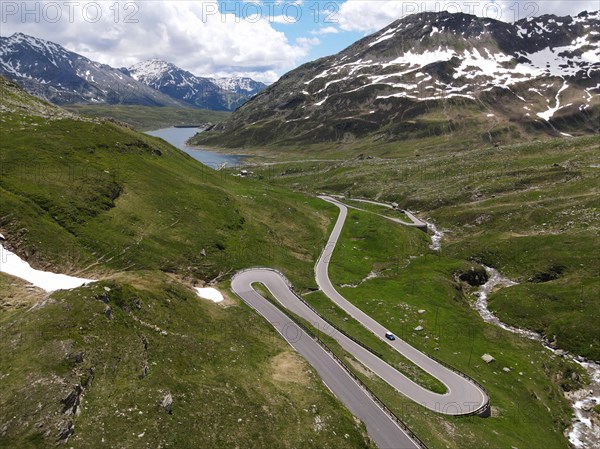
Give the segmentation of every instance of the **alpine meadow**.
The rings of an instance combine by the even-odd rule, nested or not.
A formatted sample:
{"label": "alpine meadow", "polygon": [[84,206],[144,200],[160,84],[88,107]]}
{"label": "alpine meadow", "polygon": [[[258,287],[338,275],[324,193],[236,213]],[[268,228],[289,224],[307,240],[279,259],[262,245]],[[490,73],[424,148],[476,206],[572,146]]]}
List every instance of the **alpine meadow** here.
{"label": "alpine meadow", "polygon": [[596,2],[421,2],[348,0],[285,2],[2,2],[0,53],[0,447],[5,448],[408,449],[592,449],[600,446],[600,15]]}

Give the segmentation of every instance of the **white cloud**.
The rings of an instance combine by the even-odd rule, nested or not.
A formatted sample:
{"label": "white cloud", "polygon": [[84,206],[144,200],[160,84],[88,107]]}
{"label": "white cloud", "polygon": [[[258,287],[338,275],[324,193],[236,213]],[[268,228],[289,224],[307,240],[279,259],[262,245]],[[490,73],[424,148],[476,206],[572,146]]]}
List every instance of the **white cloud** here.
{"label": "white cloud", "polygon": [[283,24],[287,24],[291,25],[297,23],[299,19],[299,17],[290,16],[281,14],[283,15],[274,16],[270,18],[269,19],[270,22],[274,23]]}
{"label": "white cloud", "polygon": [[584,10],[592,11],[599,10],[598,1],[542,1],[538,2],[528,1],[495,1],[491,0],[480,2],[464,0],[460,1],[404,1],[386,0],[380,1],[358,0],[349,0],[340,5],[339,11],[335,17],[340,28],[345,31],[374,32],[386,26],[394,21],[410,14],[427,11],[443,11],[468,13],[510,22],[531,16],[536,16],[545,14],[568,15],[575,15]]}
{"label": "white cloud", "polygon": [[350,31],[371,32],[382,28],[393,21],[403,16],[402,11],[404,2],[398,2],[391,0],[374,2],[359,0],[349,0],[341,5],[335,19],[337,20],[340,28],[345,31]]}
{"label": "white cloud", "polygon": [[[201,1],[137,2],[80,2],[72,7],[66,2],[43,1],[28,5],[28,11],[35,11],[23,17],[21,9],[9,15],[3,8],[2,35],[8,35],[18,31],[58,43],[91,59],[117,67],[130,65],[145,59],[158,58],[172,62],[198,75],[206,75],[218,73],[256,74],[256,78],[269,82],[274,81],[277,77],[276,73],[293,68],[299,60],[306,56],[312,43],[308,41],[289,42],[285,34],[274,29],[266,16],[260,14],[241,19],[234,14],[220,14],[215,0]],[[260,8],[260,3],[246,3],[241,6],[248,5]],[[17,9],[25,3],[15,2]],[[55,10],[58,4],[62,10]]]}
{"label": "white cloud", "polygon": [[327,27],[323,27],[316,30],[312,30],[309,34],[316,35],[337,34],[341,31],[341,30],[333,26],[325,26]]}
{"label": "white cloud", "polygon": [[[273,1],[248,0],[243,2],[225,2],[226,14],[219,13],[217,0],[185,1],[134,1],[73,2],[51,1],[27,2],[2,2],[1,34],[6,36],[18,31],[56,42],[71,50],[95,60],[115,66],[127,66],[148,58],[158,58],[166,60],[199,75],[229,74],[248,75],[266,82],[274,81],[278,74],[291,69],[310,54],[312,48],[321,42],[316,36],[324,36],[345,31],[373,32],[408,14],[424,10],[438,10],[445,5],[462,5],[464,12],[474,12],[482,16],[482,11],[470,9],[471,1],[445,2],[380,0],[349,0],[339,4],[339,10],[326,8],[321,17],[327,17],[329,23],[321,23],[320,28],[309,32],[304,22],[294,24],[298,10],[304,15],[313,14],[313,4],[302,4],[302,0],[280,0],[278,14],[273,14]],[[525,9],[525,5],[540,5],[537,13],[576,14],[581,11],[599,9],[596,1],[519,2],[518,12],[514,9],[515,0],[497,1],[503,13],[502,20],[513,21],[516,13],[519,18],[532,11]],[[273,27],[288,22],[310,37],[297,37],[293,42]],[[493,0],[487,0],[476,5],[490,5]],[[494,12],[488,9],[488,16]]]}
{"label": "white cloud", "polygon": [[296,38],[296,42],[300,47],[304,48],[308,48],[312,46],[315,46],[320,44],[320,40],[319,39],[315,37],[311,38],[305,37],[298,37],[300,38]]}

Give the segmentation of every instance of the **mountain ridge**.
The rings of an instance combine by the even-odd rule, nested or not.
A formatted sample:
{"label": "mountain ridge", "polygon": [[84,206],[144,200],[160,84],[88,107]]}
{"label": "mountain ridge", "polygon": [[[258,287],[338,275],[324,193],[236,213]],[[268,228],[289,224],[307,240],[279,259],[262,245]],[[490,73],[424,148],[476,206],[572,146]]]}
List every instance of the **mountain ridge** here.
{"label": "mountain ridge", "polygon": [[583,13],[575,17],[544,16],[526,19],[511,24],[461,13],[453,14],[444,12],[416,14],[396,21],[379,31],[356,42],[339,53],[303,65],[287,73],[209,133],[199,136],[199,143],[229,146],[249,146],[267,143],[281,145],[322,142],[344,142],[365,138],[388,141],[448,134],[468,125],[479,140],[494,142],[520,138],[530,134],[542,135],[579,134],[597,132],[600,54],[599,12]]}
{"label": "mountain ridge", "polygon": [[[18,32],[8,37],[0,37],[0,74],[16,82],[29,92],[58,105],[79,104],[116,104],[154,106],[184,106],[225,111],[234,110],[267,86],[250,78],[237,77],[217,79],[198,77],[168,62],[157,60],[144,61],[129,68],[115,68],[92,60],[69,50],[56,43]],[[173,80],[177,80],[181,86],[174,85]]]}
{"label": "mountain ridge", "polygon": [[264,89],[266,85],[248,78],[241,77],[223,78],[210,78],[197,76],[190,72],[179,67],[172,63],[157,58],[140,62],[123,70],[138,81],[143,83],[172,97],[196,107],[229,111],[234,110],[254,95]]}
{"label": "mountain ridge", "polygon": [[29,92],[58,105],[78,103],[136,104],[150,106],[183,106],[180,102],[142,84],[118,70],[68,50],[58,44],[21,33],[15,33],[8,37],[0,37],[0,74],[16,82]]}

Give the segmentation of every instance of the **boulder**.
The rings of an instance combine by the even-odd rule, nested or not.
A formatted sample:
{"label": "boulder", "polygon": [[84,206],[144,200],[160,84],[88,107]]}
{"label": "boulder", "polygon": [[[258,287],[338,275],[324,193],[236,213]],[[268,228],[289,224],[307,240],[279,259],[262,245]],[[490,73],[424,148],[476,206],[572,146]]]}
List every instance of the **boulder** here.
{"label": "boulder", "polygon": [[173,399],[171,394],[169,393],[162,399],[161,406],[170,414],[172,414],[172,407]]}
{"label": "boulder", "polygon": [[481,357],[484,362],[489,364],[495,361],[495,358],[489,354],[485,353],[487,354],[482,355]]}

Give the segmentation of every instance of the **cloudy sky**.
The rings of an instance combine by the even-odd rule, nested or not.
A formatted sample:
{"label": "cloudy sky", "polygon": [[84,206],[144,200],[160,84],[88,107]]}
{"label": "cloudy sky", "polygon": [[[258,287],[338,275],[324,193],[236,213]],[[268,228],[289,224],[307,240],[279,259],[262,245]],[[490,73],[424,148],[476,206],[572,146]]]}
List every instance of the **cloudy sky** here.
{"label": "cloudy sky", "polygon": [[565,15],[598,9],[598,1],[476,1],[470,0],[456,1],[339,0],[331,1],[293,0],[119,1],[14,1],[0,0],[1,9],[0,34],[6,36],[18,31],[55,42],[87,57],[116,67],[127,66],[146,59],[157,58],[167,60],[198,75],[207,76],[243,75],[267,82],[273,82],[282,74],[304,62],[337,52],[358,39],[383,27],[395,20],[415,12],[443,10],[470,13],[510,22],[523,18],[545,14]]}

